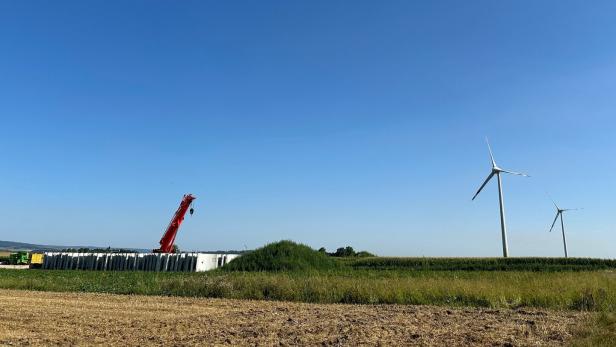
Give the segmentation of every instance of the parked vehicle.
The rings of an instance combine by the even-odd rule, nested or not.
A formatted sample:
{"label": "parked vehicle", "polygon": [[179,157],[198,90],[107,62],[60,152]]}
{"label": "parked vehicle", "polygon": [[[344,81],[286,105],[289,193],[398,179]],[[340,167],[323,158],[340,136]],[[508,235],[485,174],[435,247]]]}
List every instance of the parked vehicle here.
{"label": "parked vehicle", "polygon": [[29,256],[28,252],[20,251],[21,252],[12,253],[9,257],[9,264],[12,265],[25,265],[29,264]]}

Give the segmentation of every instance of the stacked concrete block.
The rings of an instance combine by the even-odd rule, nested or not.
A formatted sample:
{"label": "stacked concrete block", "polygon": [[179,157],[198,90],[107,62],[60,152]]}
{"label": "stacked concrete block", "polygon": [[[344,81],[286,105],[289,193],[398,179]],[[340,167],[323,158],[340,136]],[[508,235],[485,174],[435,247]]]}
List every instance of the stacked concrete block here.
{"label": "stacked concrete block", "polygon": [[42,268],[50,270],[80,270],[103,271],[132,271],[177,272],[203,272],[221,267],[233,259],[239,256],[238,254],[183,253],[170,254],[156,253],[78,253],[56,252],[46,252]]}

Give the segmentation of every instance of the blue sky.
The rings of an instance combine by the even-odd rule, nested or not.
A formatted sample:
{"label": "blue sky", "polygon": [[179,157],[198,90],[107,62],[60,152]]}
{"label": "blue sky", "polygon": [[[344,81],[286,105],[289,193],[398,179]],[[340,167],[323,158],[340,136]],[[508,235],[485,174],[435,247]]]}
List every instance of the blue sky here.
{"label": "blue sky", "polygon": [[182,249],[208,250],[253,248],[275,240],[290,239],[331,250],[346,244],[382,255],[497,256],[501,254],[497,191],[495,181],[472,203],[471,197],[490,170],[484,136],[490,136],[497,162],[505,168],[527,172],[534,177],[503,177],[511,256],[558,256],[562,254],[560,234],[547,232],[555,212],[545,190],[564,206],[586,208],[565,216],[570,256],[616,257],[614,216],[616,131],[616,3],[609,1],[387,1],[307,1],[247,2],[168,1],[14,2],[0,3],[0,148],[3,162],[0,176],[1,239],[40,243],[154,248],[184,192],[197,195],[195,216],[186,220],[176,240]]}

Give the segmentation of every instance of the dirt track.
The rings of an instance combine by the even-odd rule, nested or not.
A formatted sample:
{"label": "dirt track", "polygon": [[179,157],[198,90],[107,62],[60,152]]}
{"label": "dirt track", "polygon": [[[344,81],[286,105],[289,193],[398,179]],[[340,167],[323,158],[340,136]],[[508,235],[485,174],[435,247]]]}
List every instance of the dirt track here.
{"label": "dirt track", "polygon": [[274,302],[108,295],[100,294],[54,293],[0,290],[0,345],[90,345],[94,344],[117,345],[381,345],[562,345],[570,336],[569,329],[584,318],[578,313],[527,310],[521,311],[466,309],[453,309],[425,306],[396,306],[324,305]]}

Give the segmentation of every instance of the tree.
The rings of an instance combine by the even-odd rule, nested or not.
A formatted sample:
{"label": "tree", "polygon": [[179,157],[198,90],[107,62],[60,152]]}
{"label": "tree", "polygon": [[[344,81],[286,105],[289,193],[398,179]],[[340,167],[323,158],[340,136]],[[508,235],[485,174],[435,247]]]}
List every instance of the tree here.
{"label": "tree", "polygon": [[181,252],[179,246],[176,245],[178,244],[174,244],[173,246],[173,250],[172,253],[179,253]]}
{"label": "tree", "polygon": [[323,247],[321,247],[318,251],[318,252],[323,253],[327,253],[326,249]]}
{"label": "tree", "polygon": [[333,256],[340,257],[350,257],[355,256],[355,252],[353,248],[350,246],[346,246],[348,247],[341,247],[337,249]]}

